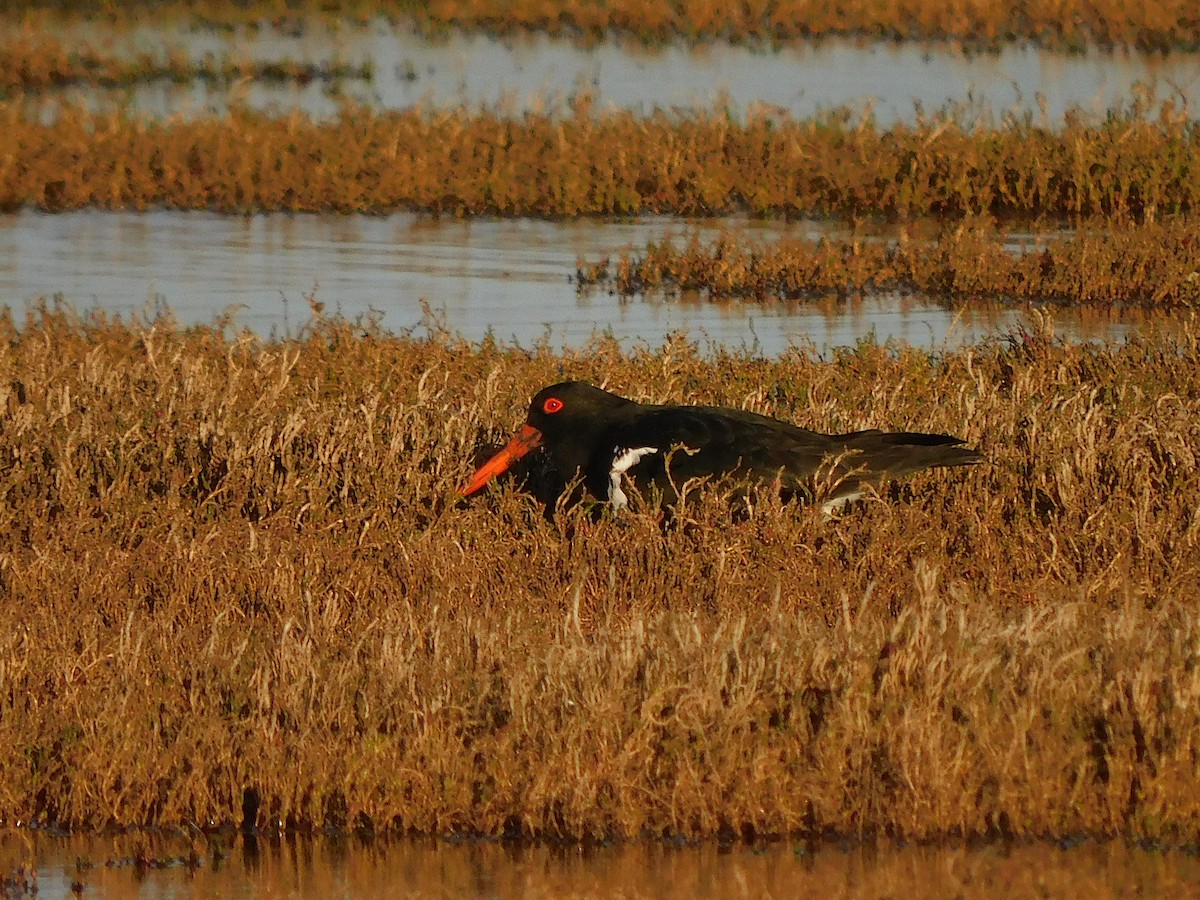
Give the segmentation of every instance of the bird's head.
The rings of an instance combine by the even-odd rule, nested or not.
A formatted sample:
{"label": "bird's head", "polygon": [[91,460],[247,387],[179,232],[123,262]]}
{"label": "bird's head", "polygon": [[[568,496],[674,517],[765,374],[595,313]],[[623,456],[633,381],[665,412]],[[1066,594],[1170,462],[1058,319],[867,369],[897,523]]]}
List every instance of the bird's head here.
{"label": "bird's head", "polygon": [[[592,437],[610,424],[622,409],[631,405],[631,401],[584,382],[568,381],[542,388],[532,399],[525,424],[501,450],[480,466],[469,483],[459,490],[465,497],[483,488],[491,479],[505,471],[516,461],[535,449],[545,446],[562,468],[572,470],[582,466],[583,452],[590,444]],[[570,477],[573,471],[564,472]]]}

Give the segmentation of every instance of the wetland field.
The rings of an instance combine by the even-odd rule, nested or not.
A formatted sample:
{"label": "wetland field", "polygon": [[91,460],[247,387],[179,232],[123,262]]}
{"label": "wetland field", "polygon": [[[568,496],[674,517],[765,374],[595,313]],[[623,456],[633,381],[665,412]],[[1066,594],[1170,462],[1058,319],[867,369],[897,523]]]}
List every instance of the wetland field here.
{"label": "wetland field", "polygon": [[[1197,328],[1110,348],[1059,343],[1043,333],[939,356],[866,344],[830,358],[701,358],[689,344],[630,354],[602,342],[569,355],[396,338],[333,322],[290,342],[224,338],[218,329],[88,322],[48,310],[4,331],[3,629],[5,807],[13,820],[84,826],[188,823],[324,826],[578,838],[791,834],[1117,836],[1188,842],[1200,809],[1195,770],[1199,635],[1193,597],[1200,572]],[[959,434],[989,456],[986,468],[914,478],[834,520],[763,497],[748,506],[705,495],[664,527],[652,511],[598,519],[584,506],[545,515],[537,497],[540,471],[469,502],[455,494],[479,453],[523,419],[525,399],[564,370],[638,398],[740,405],[832,432],[880,425]]]}
{"label": "wetland field", "polygon": [[[1137,87],[1103,114],[921,108],[894,123],[842,108],[803,118],[772,108],[620,109],[569,83],[540,109],[425,102],[383,109],[339,92],[392,74],[353,54],[263,58],[174,47],[123,52],[79,29],[126,31],[169,20],[205,36],[300,32],[311,22],[402,31],[433,43],[463,31],[518,45],[531,32],[588,46],[750,44],[763,56],[813,38],[955,42],[981,55],[1018,41],[1056,53],[1152,52],[1194,62],[1200,26],[1189,4],[1158,4],[1141,18],[1122,4],[953,4],[914,11],[902,3],[711,4],[512,4],[509,17],[481,16],[478,4],[213,4],[107,5],[87,22],[76,3],[0,3],[0,263],[39,252],[28,237],[51,216],[368,217],[410,215],[423,224],[535,218],[544,236],[558,224],[637,222],[639,240],[612,252],[583,252],[559,274],[562,292],[610,291],[621,302],[851,305],[916,295],[946,311],[1019,310],[1021,323],[969,341],[922,348],[882,335],[831,348],[788,339],[765,352],[674,337],[633,345],[597,330],[574,345],[467,338],[427,317],[423,331],[384,329],[378,315],[344,316],[310,295],[307,321],[268,336],[240,326],[222,301],[204,323],[156,310],[125,317],[60,292],[51,262],[34,266],[39,290],[0,298],[0,894],[55,893],[126,895],[101,871],[168,872],[195,891],[278,891],[310,852],[338,861],[308,894],[387,895],[379,873],[404,870],[438,889],[510,895],[554,886],[586,895],[708,874],[731,891],[856,894],[902,883],[970,897],[1096,882],[1092,893],[1171,890],[1191,878],[1200,841],[1200,215],[1200,133],[1185,84]],[[731,495],[715,485],[690,495],[669,519],[640,505],[620,513],[554,501],[559,479],[537,457],[477,497],[457,493],[477,463],[513,432],[538,388],[567,378],[588,380],[640,401],[739,406],[828,433],[873,428],[957,434],[988,462],[886,485],[833,518],[765,493]],[[229,92],[224,108],[158,116],[136,109],[121,92],[148,80]],[[320,89],[337,114],[246,106],[238,93],[259,82]],[[1146,318],[1119,340],[1076,340],[1057,325],[1077,311]],[[438,295],[403,299],[428,311]]]}

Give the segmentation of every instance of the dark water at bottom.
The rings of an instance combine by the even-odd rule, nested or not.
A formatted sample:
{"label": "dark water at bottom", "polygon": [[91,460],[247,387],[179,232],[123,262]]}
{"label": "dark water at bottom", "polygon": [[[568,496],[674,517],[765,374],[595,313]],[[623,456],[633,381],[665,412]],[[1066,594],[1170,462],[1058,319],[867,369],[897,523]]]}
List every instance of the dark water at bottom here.
{"label": "dark water at bottom", "polygon": [[485,897],[489,898],[572,897],[678,898],[771,897],[1058,897],[1195,896],[1200,889],[1200,856],[1183,851],[1138,849],[1119,842],[1084,842],[1071,846],[1042,843],[990,844],[969,847],[879,844],[838,847],[781,842],[757,846],[675,846],[649,842],[589,848],[470,841],[226,836],[222,838],[146,834],[59,836],[19,829],[0,832],[0,875],[10,879],[5,897],[24,896],[17,887],[19,866],[36,869],[37,900],[77,896],[101,898],[298,898]]}

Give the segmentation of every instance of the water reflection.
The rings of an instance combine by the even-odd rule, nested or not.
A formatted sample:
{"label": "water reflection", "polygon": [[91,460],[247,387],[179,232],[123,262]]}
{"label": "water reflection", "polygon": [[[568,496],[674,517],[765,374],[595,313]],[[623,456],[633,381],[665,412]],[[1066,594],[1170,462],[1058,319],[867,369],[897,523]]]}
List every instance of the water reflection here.
{"label": "water reflection", "polygon": [[[622,300],[602,290],[579,293],[570,281],[580,257],[594,260],[673,235],[695,232],[708,241],[728,227],[762,238],[835,236],[842,226],[826,223],[766,223],[706,220],[692,223],[653,218],[627,222],[511,220],[430,220],[403,213],[387,217],[275,214],[236,218],[201,212],[114,213],[94,211],[48,214],[29,212],[0,216],[0,303],[19,311],[32,301],[60,294],[80,311],[98,309],[128,318],[166,304],[184,324],[208,324],[230,311],[235,324],[266,336],[295,334],[309,319],[309,298],[350,319],[372,315],[389,331],[402,332],[427,324],[427,310],[445,327],[477,342],[488,334],[526,347],[544,338],[553,348],[581,346],[598,334],[610,333],[626,345],[659,346],[669,334],[681,332],[705,347],[747,348],[772,356],[796,345],[825,350],[872,336],[932,348],[951,348],[1019,327],[1026,317],[1019,309],[950,310],[918,297],[883,296],[854,302],[781,304],[715,303],[686,297]],[[1120,339],[1132,326],[1129,320],[1075,311],[1058,315],[1062,332],[1077,339]]]}
{"label": "water reflection", "polygon": [[417,104],[499,106],[515,113],[541,108],[583,90],[595,96],[601,108],[612,107],[646,114],[656,109],[728,107],[743,112],[754,103],[801,119],[844,106],[861,111],[870,108],[881,125],[913,120],[917,103],[927,110],[959,105],[969,114],[1029,113],[1054,125],[1073,107],[1098,116],[1144,92],[1152,102],[1196,98],[1200,83],[1200,54],[1155,55],[1096,51],[1067,55],[1011,44],[992,54],[967,53],[949,44],[861,43],[839,39],[769,51],[726,45],[651,49],[611,43],[585,48],[566,40],[536,35],[502,42],[483,35],[455,34],[442,41],[429,41],[378,19],[367,26],[313,23],[298,32],[263,27],[219,33],[163,24],[114,33],[97,24],[74,26],[63,36],[118,52],[163,52],[163,47],[181,48],[194,58],[370,64],[376,73],[372,82],[348,81],[336,85],[242,83],[232,87],[155,83],[124,92],[75,88],[64,95],[96,106],[124,96],[136,111],[162,116],[224,111],[232,100],[275,111],[300,109],[322,118],[336,115],[345,96],[383,110],[407,109]]}
{"label": "water reflection", "polygon": [[952,845],[948,846],[848,845],[843,847],[783,842],[756,847],[704,845],[683,847],[641,842],[600,848],[531,846],[487,841],[308,839],[291,836],[256,839],[147,833],[63,836],[12,831],[0,834],[0,876],[13,874],[19,865],[36,866],[39,898],[73,897],[72,882],[83,887],[83,896],[113,900],[194,897],[382,898],[387,897],[618,897],[693,898],[756,897],[913,897],[1074,896],[1187,896],[1200,877],[1200,860],[1186,852],[1141,850],[1119,843]]}

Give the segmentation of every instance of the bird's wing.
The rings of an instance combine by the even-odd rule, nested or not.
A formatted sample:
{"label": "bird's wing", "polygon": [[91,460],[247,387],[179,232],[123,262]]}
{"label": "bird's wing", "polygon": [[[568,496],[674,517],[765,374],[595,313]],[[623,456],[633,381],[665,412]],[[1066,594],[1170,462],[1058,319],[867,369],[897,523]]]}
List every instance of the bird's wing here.
{"label": "bird's wing", "polygon": [[658,452],[655,457],[643,456],[631,474],[652,475],[656,466],[669,465],[670,479],[678,485],[691,478],[722,474],[761,480],[781,478],[781,484],[798,487],[816,472],[827,457],[841,449],[827,436],[746,411],[707,407],[674,407],[654,411],[641,416],[633,426],[619,426],[610,434],[614,452],[651,447]]}

